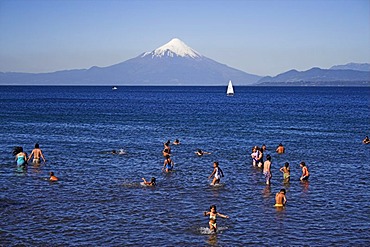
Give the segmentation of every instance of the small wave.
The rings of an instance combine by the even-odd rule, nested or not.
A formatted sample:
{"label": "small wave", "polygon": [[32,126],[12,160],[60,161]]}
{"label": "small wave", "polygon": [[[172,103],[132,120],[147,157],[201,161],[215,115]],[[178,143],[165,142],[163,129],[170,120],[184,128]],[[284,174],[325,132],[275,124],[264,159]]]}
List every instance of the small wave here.
{"label": "small wave", "polygon": [[214,234],[221,233],[229,228],[227,227],[218,227],[216,232],[209,229],[210,228],[204,227],[199,227],[197,230],[198,233],[202,235],[210,235]]}

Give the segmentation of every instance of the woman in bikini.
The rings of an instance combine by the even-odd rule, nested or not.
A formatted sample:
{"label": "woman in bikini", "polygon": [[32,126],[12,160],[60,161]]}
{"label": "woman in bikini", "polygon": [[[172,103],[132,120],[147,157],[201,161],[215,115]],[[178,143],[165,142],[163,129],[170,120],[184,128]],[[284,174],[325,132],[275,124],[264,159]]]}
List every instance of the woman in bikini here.
{"label": "woman in bikini", "polygon": [[210,231],[216,232],[217,230],[217,225],[216,220],[217,216],[219,216],[223,218],[229,218],[229,216],[225,215],[222,214],[217,212],[215,204],[210,206],[210,211],[208,212],[204,212],[204,216],[208,216],[209,214],[209,225]]}

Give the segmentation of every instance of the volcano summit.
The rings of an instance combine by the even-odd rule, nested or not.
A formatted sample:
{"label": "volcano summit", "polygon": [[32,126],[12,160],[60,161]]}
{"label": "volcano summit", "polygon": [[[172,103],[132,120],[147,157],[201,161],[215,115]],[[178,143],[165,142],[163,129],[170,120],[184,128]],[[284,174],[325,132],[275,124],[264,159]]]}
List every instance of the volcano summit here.
{"label": "volcano summit", "polygon": [[202,55],[198,52],[188,46],[179,39],[175,38],[162,46],[150,52],[145,52],[136,57],[114,65],[106,67],[91,67],[90,69],[59,71],[51,73],[41,73],[37,74],[29,73],[0,73],[0,84],[7,85],[110,85],[126,85],[130,86],[145,85],[150,85],[154,86],[159,85],[178,86],[202,85],[206,86],[225,85],[230,79],[237,85],[250,85],[255,83],[262,77],[255,75],[246,73],[215,61]]}

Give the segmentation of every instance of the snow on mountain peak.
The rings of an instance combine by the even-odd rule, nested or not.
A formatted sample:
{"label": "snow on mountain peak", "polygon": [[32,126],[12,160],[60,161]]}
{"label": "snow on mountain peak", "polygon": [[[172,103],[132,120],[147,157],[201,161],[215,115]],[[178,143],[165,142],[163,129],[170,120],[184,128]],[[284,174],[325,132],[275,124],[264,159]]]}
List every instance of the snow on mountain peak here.
{"label": "snow on mountain peak", "polygon": [[196,58],[201,57],[203,56],[188,46],[178,38],[174,38],[169,42],[162,46],[154,50],[155,51],[145,53],[142,57],[150,55],[153,57],[161,57],[166,56],[173,57],[178,56],[183,57],[187,57]]}

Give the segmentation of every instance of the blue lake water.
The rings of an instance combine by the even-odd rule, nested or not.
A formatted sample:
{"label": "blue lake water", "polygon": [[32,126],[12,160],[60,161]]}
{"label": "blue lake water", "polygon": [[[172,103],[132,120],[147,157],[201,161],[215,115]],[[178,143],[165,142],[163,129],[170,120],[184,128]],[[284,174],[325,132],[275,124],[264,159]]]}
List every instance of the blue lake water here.
{"label": "blue lake water", "polygon": [[[226,87],[120,87],[114,91],[107,87],[24,87],[0,86],[0,245],[55,246],[244,246],[370,246],[370,202],[369,183],[370,145],[362,145],[362,139],[370,133],[370,88],[302,87],[235,87],[235,97],[226,97]],[[37,141],[47,158],[46,164],[36,165],[30,164],[27,170],[18,170],[11,153],[14,146],[22,146],[29,154]],[[252,146],[267,144],[267,151],[272,157],[272,184],[266,187],[261,170],[252,167],[250,155]],[[168,175],[161,171],[164,159],[162,155],[163,142],[177,138],[182,142],[179,146],[171,145],[176,170]],[[219,233],[211,234],[207,231],[208,219],[202,215],[214,203],[220,213],[229,215],[230,219],[218,218]],[[221,179],[222,186],[211,187],[207,178],[211,174],[213,161],[218,161],[226,176]],[[282,188],[286,188],[288,203],[284,210],[273,208],[275,195]],[[291,183],[284,184],[279,168],[289,161],[291,168]],[[301,161],[305,161],[311,174],[308,183],[299,182]],[[141,186],[142,177],[149,179],[156,176],[158,185],[154,188]],[[54,171],[61,181],[53,183],[47,181],[49,171]],[[280,142],[286,147],[286,154],[278,155],[274,151]],[[199,158],[193,153],[199,148],[212,153]],[[128,155],[111,155],[108,151],[122,148]]]}

